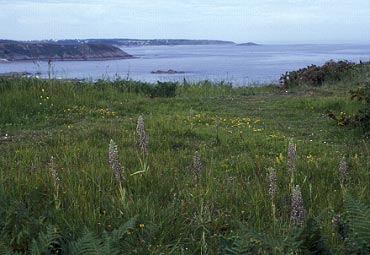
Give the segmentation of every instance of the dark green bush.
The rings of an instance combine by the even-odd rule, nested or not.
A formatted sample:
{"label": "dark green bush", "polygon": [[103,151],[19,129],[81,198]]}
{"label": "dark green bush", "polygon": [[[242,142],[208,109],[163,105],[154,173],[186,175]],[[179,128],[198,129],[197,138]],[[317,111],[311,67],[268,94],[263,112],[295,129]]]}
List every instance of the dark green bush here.
{"label": "dark green bush", "polygon": [[337,121],[338,125],[343,126],[349,125],[356,126],[362,128],[365,132],[365,136],[370,136],[370,81],[363,86],[359,87],[357,90],[351,90],[350,92],[351,96],[351,100],[357,100],[364,103],[364,107],[358,111],[355,115],[348,117],[343,113],[338,117],[333,113],[331,111],[328,116]]}
{"label": "dark green bush", "polygon": [[367,64],[362,62],[359,64],[347,61],[340,61],[336,62],[332,60],[328,62],[321,66],[311,65],[300,69],[295,71],[287,72],[280,77],[280,82],[283,86],[285,88],[302,85],[321,86],[325,82],[334,82],[339,81],[348,76],[351,71],[355,70],[359,66]]}
{"label": "dark green bush", "polygon": [[358,126],[362,127],[367,135],[370,135],[370,82],[369,82],[362,87],[361,87],[355,91],[350,91],[352,100],[356,99],[364,103],[364,108],[360,110],[359,111],[354,117],[354,119],[353,123]]}
{"label": "dark green bush", "polygon": [[176,91],[178,83],[176,82],[162,82],[158,81],[157,84],[156,84],[152,86],[152,90],[150,94],[151,97],[172,97],[176,96]]}
{"label": "dark green bush", "polygon": [[93,84],[94,88],[102,90],[110,86],[116,88],[121,92],[125,92],[129,93],[140,94],[151,97],[172,97],[176,96],[176,91],[178,84],[177,82],[162,82],[158,81],[156,84],[138,81],[128,80],[121,80],[119,79],[114,81],[104,80],[99,80]]}

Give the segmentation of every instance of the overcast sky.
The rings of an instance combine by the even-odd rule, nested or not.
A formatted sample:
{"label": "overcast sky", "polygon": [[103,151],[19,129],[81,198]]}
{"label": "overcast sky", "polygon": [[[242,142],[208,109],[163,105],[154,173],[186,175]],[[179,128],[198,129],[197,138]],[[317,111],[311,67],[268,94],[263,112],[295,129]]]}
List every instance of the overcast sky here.
{"label": "overcast sky", "polygon": [[198,0],[106,0],[102,1],[94,0],[0,0],[0,38],[21,40],[44,39],[91,38],[131,38],[146,39],[159,38],[174,39],[178,38],[193,39],[212,39],[231,40],[237,42],[244,42],[251,41],[259,43],[370,43],[370,0]]}

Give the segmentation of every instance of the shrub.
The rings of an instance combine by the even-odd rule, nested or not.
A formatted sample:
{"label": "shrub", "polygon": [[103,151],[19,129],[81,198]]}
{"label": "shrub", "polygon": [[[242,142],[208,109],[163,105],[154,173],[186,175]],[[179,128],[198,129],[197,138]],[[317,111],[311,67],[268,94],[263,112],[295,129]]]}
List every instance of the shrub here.
{"label": "shrub", "polygon": [[157,84],[153,85],[151,90],[150,92],[150,96],[153,97],[172,97],[176,96],[176,91],[178,83],[176,82],[162,82],[158,81]]}
{"label": "shrub", "polygon": [[176,96],[176,91],[178,84],[177,82],[161,82],[159,81],[155,84],[145,82],[129,80],[124,80],[118,79],[113,81],[105,80],[99,80],[93,83],[94,88],[99,90],[103,90],[110,86],[116,88],[122,92],[125,92],[137,94],[142,94],[146,96],[152,97],[172,97]]}
{"label": "shrub", "polygon": [[351,90],[350,92],[351,96],[351,100],[357,100],[364,103],[364,107],[357,112],[357,113],[352,116],[348,117],[342,112],[338,118],[333,112],[329,112],[328,116],[333,119],[337,121],[338,125],[343,126],[350,125],[360,127],[365,131],[365,135],[368,136],[370,135],[370,81],[364,85],[365,86],[360,87],[356,90]]}
{"label": "shrub", "polygon": [[359,111],[355,116],[355,123],[363,127],[368,132],[370,132],[370,82],[369,82],[364,85],[364,86],[359,88],[355,91],[350,91],[351,95],[351,100],[356,99],[360,101],[364,102],[365,106],[363,109],[359,110]]}
{"label": "shrub", "polygon": [[364,65],[364,63],[356,64],[352,62],[346,61],[340,61],[336,62],[332,60],[327,62],[321,66],[311,65],[300,69],[295,71],[287,72],[280,77],[280,82],[283,86],[285,88],[302,85],[321,86],[325,82],[334,82],[342,80],[345,77],[359,65]]}

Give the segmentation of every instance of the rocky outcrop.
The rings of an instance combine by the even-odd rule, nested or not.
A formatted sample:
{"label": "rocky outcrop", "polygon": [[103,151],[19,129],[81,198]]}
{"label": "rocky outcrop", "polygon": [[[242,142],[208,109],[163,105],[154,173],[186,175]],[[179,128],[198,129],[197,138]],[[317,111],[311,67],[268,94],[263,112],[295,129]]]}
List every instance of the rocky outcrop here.
{"label": "rocky outcrop", "polygon": [[111,45],[101,44],[91,44],[67,45],[44,43],[34,43],[12,42],[0,42],[0,59],[11,61],[30,60],[103,60],[120,59],[131,58],[133,57],[117,47]]}
{"label": "rocky outcrop", "polygon": [[252,42],[249,42],[245,43],[237,44],[237,46],[258,46],[259,44]]}
{"label": "rocky outcrop", "polygon": [[178,71],[170,69],[168,70],[161,70],[151,71],[152,74],[183,74],[186,73],[182,71]]}

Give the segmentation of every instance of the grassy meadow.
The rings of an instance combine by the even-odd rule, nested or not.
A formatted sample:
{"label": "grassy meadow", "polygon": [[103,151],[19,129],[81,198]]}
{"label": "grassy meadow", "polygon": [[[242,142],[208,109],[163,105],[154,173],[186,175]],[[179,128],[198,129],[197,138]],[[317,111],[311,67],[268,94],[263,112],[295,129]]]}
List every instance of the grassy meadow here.
{"label": "grassy meadow", "polygon": [[[159,83],[151,89],[144,83],[125,80],[89,82],[46,80],[30,78],[0,78],[0,254],[366,254],[368,237],[360,234],[367,233],[370,195],[369,188],[370,142],[360,127],[342,126],[328,116],[328,110],[337,114],[352,115],[364,106],[361,102],[351,101],[348,92],[370,77],[368,71],[350,79],[314,86],[302,86],[283,89],[276,85],[233,88],[230,84],[206,82],[177,84]],[[292,220],[292,191],[297,184],[300,188],[304,209],[304,225],[295,225]],[[117,180],[108,159],[110,140],[117,145],[119,164],[124,167],[124,181]],[[139,115],[143,117],[148,142],[147,153],[143,153],[138,146],[137,123]],[[276,186],[271,197],[271,170],[276,173]],[[347,168],[344,178],[338,170],[344,156]],[[288,154],[289,141],[296,147],[296,153]],[[296,171],[287,167],[287,158],[294,161]],[[364,218],[363,223],[353,223],[354,214]]]}

